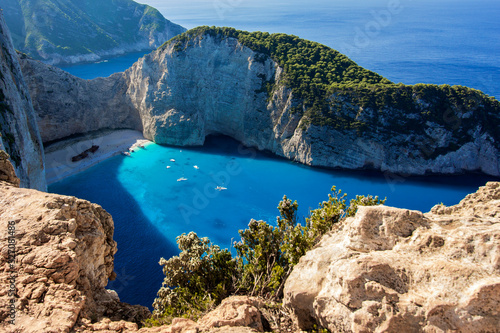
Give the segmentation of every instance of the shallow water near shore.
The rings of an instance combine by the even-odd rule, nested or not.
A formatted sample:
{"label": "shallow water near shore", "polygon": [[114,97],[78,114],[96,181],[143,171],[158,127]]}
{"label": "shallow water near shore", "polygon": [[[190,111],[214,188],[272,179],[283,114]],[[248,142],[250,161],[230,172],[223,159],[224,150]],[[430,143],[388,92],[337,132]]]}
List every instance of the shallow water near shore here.
{"label": "shallow water near shore", "polygon": [[[303,221],[309,210],[317,208],[319,202],[326,200],[332,186],[336,186],[351,198],[358,194],[369,194],[387,198],[387,205],[424,211],[429,211],[432,206],[441,202],[447,205],[457,204],[467,194],[495,178],[475,175],[451,177],[441,176],[407,178],[397,175],[358,171],[354,172],[319,169],[309,167],[246,148],[228,137],[209,137],[204,147],[194,148],[168,147],[152,144],[133,153],[131,157],[115,156],[83,172],[49,186],[50,192],[80,197],[102,205],[113,217],[115,224],[114,238],[118,244],[118,251],[115,257],[115,270],[118,276],[107,288],[117,290],[122,301],[150,307],[163,279],[161,268],[158,264],[160,257],[168,258],[178,253],[175,239],[180,234],[194,231],[201,237],[206,237],[223,248],[229,248],[233,241],[239,240],[238,230],[246,228],[250,219],[262,219],[274,224],[278,212],[277,206],[284,194],[299,203],[299,221]],[[219,191],[217,185],[228,189]]]}

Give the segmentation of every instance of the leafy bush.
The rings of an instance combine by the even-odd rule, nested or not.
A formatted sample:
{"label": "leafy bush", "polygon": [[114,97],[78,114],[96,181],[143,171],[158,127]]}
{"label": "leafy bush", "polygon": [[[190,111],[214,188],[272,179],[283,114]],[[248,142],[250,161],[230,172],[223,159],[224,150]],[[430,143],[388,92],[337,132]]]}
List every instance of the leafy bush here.
{"label": "leafy bush", "polygon": [[238,276],[236,261],[227,249],[221,250],[218,246],[213,244],[206,238],[199,238],[194,231],[177,237],[177,243],[181,253],[167,260],[161,258],[159,263],[163,266],[164,280],[163,285],[159,291],[153,305],[156,318],[162,318],[167,322],[173,318],[183,316],[194,319],[233,292],[234,279]]}
{"label": "leafy bush", "polygon": [[195,319],[218,304],[224,297],[234,294],[244,294],[258,296],[278,301],[282,296],[284,284],[292,269],[303,255],[317,243],[323,234],[329,231],[334,224],[356,213],[358,206],[383,204],[385,200],[370,196],[356,196],[347,206],[345,194],[341,195],[341,191],[334,186],[328,200],[320,204],[318,209],[311,211],[310,217],[306,219],[304,226],[297,222],[298,203],[284,196],[278,207],[280,213],[275,227],[263,221],[250,220],[248,229],[238,231],[242,239],[234,244],[237,254],[234,259],[228,249],[222,250],[205,238],[200,238],[193,232],[177,237],[180,254],[167,260],[161,258],[160,263],[163,267],[165,278],[163,284],[153,305],[154,309],[153,318],[149,320],[149,325],[168,323],[175,317],[187,317]]}

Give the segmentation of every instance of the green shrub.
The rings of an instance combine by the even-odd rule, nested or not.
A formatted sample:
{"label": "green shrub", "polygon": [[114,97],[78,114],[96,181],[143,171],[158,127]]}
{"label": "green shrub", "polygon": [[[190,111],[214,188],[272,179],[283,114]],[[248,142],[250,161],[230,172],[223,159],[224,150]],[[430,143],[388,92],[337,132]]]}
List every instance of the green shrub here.
{"label": "green shrub", "polygon": [[184,316],[195,319],[205,311],[210,309],[214,304],[218,304],[224,298],[233,292],[234,279],[238,276],[236,261],[227,249],[221,250],[218,246],[213,244],[206,238],[199,238],[194,231],[177,237],[177,243],[181,253],[167,260],[161,258],[159,263],[163,266],[163,272],[165,276],[163,284],[153,304],[154,310],[154,319],[162,318],[166,322],[176,317]]}
{"label": "green shrub", "polygon": [[177,237],[180,254],[167,260],[160,260],[165,276],[164,282],[153,305],[154,309],[153,317],[148,321],[147,325],[169,324],[174,317],[186,317],[194,319],[218,305],[223,298],[233,294],[242,294],[258,296],[271,300],[280,300],[285,282],[294,266],[298,263],[300,258],[318,242],[322,235],[329,231],[335,223],[356,213],[358,206],[382,204],[386,201],[370,196],[357,196],[346,204],[346,196],[334,186],[328,200],[319,204],[319,208],[311,211],[303,226],[297,222],[298,203],[284,196],[278,206],[279,214],[275,227],[263,221],[251,220],[247,229],[239,231],[242,240],[233,244],[238,254],[234,259],[228,249],[222,250],[205,238],[200,238],[193,232]]}

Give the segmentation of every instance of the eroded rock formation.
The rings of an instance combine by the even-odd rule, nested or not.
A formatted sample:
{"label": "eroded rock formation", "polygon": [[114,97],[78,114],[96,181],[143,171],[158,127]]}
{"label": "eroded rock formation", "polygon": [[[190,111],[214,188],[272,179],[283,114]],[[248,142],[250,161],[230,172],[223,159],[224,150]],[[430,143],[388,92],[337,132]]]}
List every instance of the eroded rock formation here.
{"label": "eroded rock formation", "polygon": [[[113,240],[113,219],[101,206],[77,198],[52,194],[16,187],[18,180],[0,179],[0,330],[8,332],[69,332],[75,325],[78,319],[98,320],[105,317],[115,320],[126,319],[133,326],[150,314],[148,308],[120,303],[117,293],[105,289],[109,278],[114,278],[113,261],[117,243]],[[0,174],[11,174],[10,169],[1,159],[0,164]]]}
{"label": "eroded rock formation", "polygon": [[476,193],[469,195],[456,206],[448,207],[437,205],[429,213],[423,214],[419,212],[382,206],[372,207],[360,207],[355,217],[348,219],[323,238],[317,247],[306,254],[295,268],[286,283],[284,305],[292,311],[296,322],[303,329],[312,329],[316,324],[335,332],[500,332],[500,183],[490,182]]}
{"label": "eroded rock formation", "polygon": [[39,129],[44,143],[63,138],[76,134],[83,134],[102,129],[133,129],[141,131],[142,126],[138,111],[128,100],[126,95],[128,87],[122,73],[117,73],[107,78],[98,78],[90,81],[78,78],[58,68],[46,65],[39,61],[31,60],[21,55],[22,69],[28,85],[33,95],[33,104],[37,112]]}
{"label": "eroded rock formation", "polygon": [[[378,170],[407,175],[420,175],[428,173],[454,174],[469,171],[479,171],[492,175],[500,175],[500,156],[495,129],[488,128],[488,124],[499,117],[494,109],[498,102],[493,102],[477,91],[466,91],[470,96],[467,105],[448,103],[439,87],[428,88],[438,95],[424,99],[420,95],[419,88],[392,86],[386,96],[409,96],[403,104],[409,104],[411,111],[405,110],[400,101],[386,104],[379,111],[360,105],[357,97],[332,94],[327,103],[336,103],[331,112],[365,125],[361,131],[339,124],[334,126],[314,124],[298,109],[301,105],[286,84],[286,71],[266,54],[254,51],[232,37],[204,34],[190,37],[187,41],[169,43],[141,59],[125,72],[105,79],[81,80],[40,63],[27,59],[21,60],[39,118],[39,124],[44,142],[95,129],[110,128],[122,128],[143,129],[145,137],[158,143],[182,146],[203,144],[206,136],[212,134],[229,135],[247,146],[270,151],[280,156],[309,165],[349,169],[373,168]],[[270,93],[267,89],[271,81],[274,88]],[[451,106],[441,107],[443,101]],[[457,90],[450,95],[463,93]],[[434,118],[426,116],[435,113]]]}
{"label": "eroded rock formation", "polygon": [[5,23],[2,10],[0,13],[0,150],[7,151],[13,164],[22,186],[46,191],[45,170],[43,148],[28,87],[24,80],[8,29]]}

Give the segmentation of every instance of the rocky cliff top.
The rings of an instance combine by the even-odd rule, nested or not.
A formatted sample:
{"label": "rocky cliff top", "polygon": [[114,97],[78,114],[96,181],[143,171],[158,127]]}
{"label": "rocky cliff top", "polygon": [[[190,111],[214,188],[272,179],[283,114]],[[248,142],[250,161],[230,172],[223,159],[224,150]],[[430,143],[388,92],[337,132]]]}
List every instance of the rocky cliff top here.
{"label": "rocky cliff top", "polygon": [[[100,206],[79,199],[20,188],[7,157],[0,152],[0,330],[8,332],[149,332],[249,332],[285,329],[302,330],[324,327],[333,332],[371,332],[375,331],[402,332],[434,332],[447,331],[468,332],[498,332],[500,323],[500,182],[491,182],[452,207],[436,206],[428,213],[382,206],[360,207],[355,217],[345,220],[323,238],[319,244],[302,258],[286,282],[284,309],[274,307],[258,299],[238,296],[226,299],[216,310],[207,314],[197,322],[178,318],[169,326],[139,329],[140,322],[150,315],[147,308],[120,303],[117,293],[105,289],[108,280],[113,278],[113,256],[117,248],[113,238],[113,220]],[[288,322],[286,312],[290,312],[294,323]]]}
{"label": "rocky cliff top", "polygon": [[332,331],[353,332],[381,331],[396,332],[499,332],[500,322],[500,182],[490,182],[475,193],[469,195],[456,206],[448,207],[437,205],[428,213],[382,206],[372,207],[360,207],[355,217],[347,219],[335,230],[324,237],[316,248],[305,255],[294,269],[286,284],[284,305],[293,311],[296,323],[303,329],[310,329],[317,324]]}
{"label": "rocky cliff top", "polygon": [[[0,330],[10,332],[67,332],[74,327],[78,320],[84,318],[95,321],[105,317],[117,320],[126,319],[132,322],[139,322],[149,314],[147,308],[120,303],[117,293],[105,289],[109,278],[114,279],[113,258],[117,250],[113,235],[114,226],[111,216],[98,205],[77,198],[46,193],[17,187],[19,181],[12,172],[12,165],[0,154],[0,324]],[[12,319],[16,325],[10,324]],[[136,324],[130,323],[134,328]]]}

